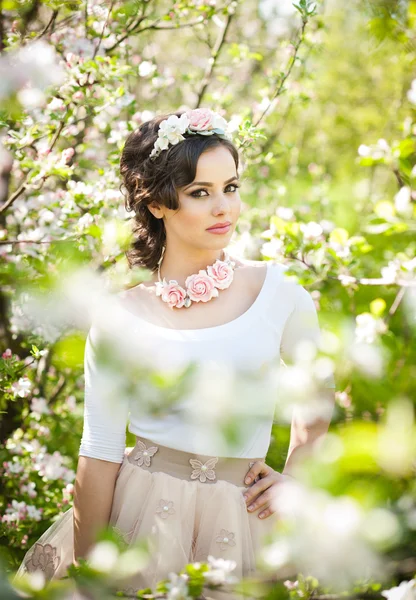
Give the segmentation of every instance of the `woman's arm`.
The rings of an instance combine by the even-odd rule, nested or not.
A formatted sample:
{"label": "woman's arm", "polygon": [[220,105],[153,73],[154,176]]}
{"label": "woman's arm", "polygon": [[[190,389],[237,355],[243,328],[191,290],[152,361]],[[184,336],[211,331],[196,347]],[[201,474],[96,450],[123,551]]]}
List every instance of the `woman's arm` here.
{"label": "woman's arm", "polygon": [[[282,472],[283,475],[291,475],[296,463],[300,462],[313,452],[314,447],[318,440],[327,434],[332,419],[332,415],[327,418],[322,417],[315,419],[312,423],[301,418],[295,411],[292,420],[291,425],[290,440],[288,452],[284,468]],[[320,393],[328,403],[332,408],[335,404],[335,391],[331,389],[323,389]]]}
{"label": "woman's arm", "polygon": [[117,463],[83,456],[79,456],[74,491],[74,553],[73,560],[76,565],[78,558],[85,558],[88,552],[95,542],[97,533],[109,523],[117,474],[121,465]]}
{"label": "woman's arm", "polygon": [[[290,442],[285,467],[281,474],[290,474],[295,464],[312,452],[317,441],[327,434],[331,422],[335,400],[335,381],[334,374],[330,373],[320,384],[318,393],[319,401],[314,404],[316,412],[315,418],[311,418],[311,411],[313,407],[305,400],[305,406],[294,406],[293,415],[291,425]],[[301,344],[306,341],[318,347],[321,339],[321,331],[316,308],[311,294],[301,285],[296,285],[292,288],[294,305],[292,312],[285,324],[281,340],[281,355],[286,363],[296,363],[297,352],[301,352]],[[306,410],[305,415],[301,414],[304,407]]]}
{"label": "woman's arm", "polygon": [[88,551],[94,543],[98,531],[109,524],[117,475],[122,464],[125,450],[126,428],[129,409],[128,402],[118,384],[117,373],[117,353],[113,350],[112,357],[114,365],[105,364],[100,358],[98,351],[102,332],[95,326],[90,329],[86,343],[84,359],[85,388],[84,403],[84,423],[74,490],[74,554],[73,561],[77,564],[76,558],[85,558]]}

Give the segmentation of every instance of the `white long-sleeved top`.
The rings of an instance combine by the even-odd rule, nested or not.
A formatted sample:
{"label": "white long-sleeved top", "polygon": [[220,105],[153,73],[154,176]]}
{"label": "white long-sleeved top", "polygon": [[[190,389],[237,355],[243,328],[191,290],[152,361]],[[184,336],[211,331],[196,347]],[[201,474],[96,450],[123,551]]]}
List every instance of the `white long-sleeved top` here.
{"label": "white long-sleeved top", "polygon": [[[108,305],[104,318],[95,318],[87,336],[84,359],[85,388],[84,425],[79,455],[121,463],[126,445],[126,426],[135,435],[152,440],[156,444],[203,455],[252,458],[266,456],[281,385],[280,359],[289,364],[296,362],[295,348],[309,350],[304,346],[297,346],[306,340],[318,347],[321,334],[316,308],[309,292],[298,283],[285,277],[286,265],[267,263],[265,279],[256,300],[242,315],[224,324],[208,328],[180,330],[155,325],[130,312],[117,293],[108,315]],[[182,388],[178,383],[175,397],[160,408],[161,391],[147,379],[151,370],[156,369],[168,376],[170,371],[188,366],[191,360],[197,367],[192,379],[193,385]],[[308,381],[307,370],[297,367],[292,375],[294,386]],[[334,375],[331,371],[320,378],[324,387],[335,388]],[[233,442],[223,434],[233,428]],[[107,348],[107,359],[100,354]]]}

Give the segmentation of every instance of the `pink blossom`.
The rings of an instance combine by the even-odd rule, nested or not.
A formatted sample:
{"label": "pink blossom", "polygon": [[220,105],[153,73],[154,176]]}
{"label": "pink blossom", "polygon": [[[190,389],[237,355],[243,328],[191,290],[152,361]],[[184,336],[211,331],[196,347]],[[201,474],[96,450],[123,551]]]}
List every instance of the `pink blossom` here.
{"label": "pink blossom", "polygon": [[189,128],[195,131],[199,131],[210,130],[212,123],[212,112],[208,109],[204,108],[200,108],[189,111],[186,113],[190,121]]}
{"label": "pink blossom", "polygon": [[79,90],[72,95],[72,99],[75,101],[82,100],[84,99],[84,93],[80,90]]}
{"label": "pink blossom", "polygon": [[38,158],[41,159],[45,158],[51,153],[51,149],[48,148],[38,149]]}
{"label": "pink blossom", "polygon": [[65,57],[67,64],[71,67],[75,66],[78,62],[81,62],[79,56],[71,52],[68,52]]}
{"label": "pink blossom", "polygon": [[73,411],[77,410],[76,409],[76,399],[74,395],[70,395],[65,399],[65,403],[68,410]]}
{"label": "pink blossom", "polygon": [[68,148],[62,151],[62,161],[66,164],[68,164],[74,155],[75,152],[73,148]]}
{"label": "pink blossom", "polygon": [[33,413],[39,416],[42,414],[50,414],[51,412],[48,406],[47,400],[44,398],[38,397],[40,398],[34,398],[32,399],[30,407],[32,412]]}
{"label": "pink blossom", "polygon": [[24,469],[23,465],[16,459],[16,460],[5,462],[3,464],[5,472],[6,475],[17,474],[22,473]]}
{"label": "pink blossom", "polygon": [[38,495],[35,489],[37,485],[33,482],[27,482],[29,483],[20,486],[20,491],[23,493],[27,493],[30,498],[34,498]]}
{"label": "pink blossom", "polygon": [[62,491],[63,499],[63,504],[68,504],[72,497],[74,490],[74,486],[72,483],[68,483]]}
{"label": "pink blossom", "polygon": [[212,298],[218,296],[218,291],[215,286],[214,281],[207,273],[205,270],[200,270],[198,274],[190,275],[186,280],[186,284],[189,298],[195,302],[200,302],[198,301],[207,302]]}
{"label": "pink blossom", "polygon": [[186,292],[176,281],[172,280],[162,288],[159,288],[156,294],[162,296],[162,300],[168,304],[172,308],[179,308],[183,307],[185,302]]}
{"label": "pink blossom", "polygon": [[12,353],[11,349],[8,348],[3,352],[2,357],[4,359],[8,359],[12,357]]}
{"label": "pink blossom", "polygon": [[55,97],[50,102],[47,106],[48,109],[53,112],[64,112],[66,108],[65,104],[63,100]]}
{"label": "pink blossom", "polygon": [[226,263],[223,261],[217,260],[214,264],[207,267],[207,272],[210,277],[214,280],[215,287],[219,289],[224,289],[228,288],[231,283],[233,279],[234,273],[233,269]]}

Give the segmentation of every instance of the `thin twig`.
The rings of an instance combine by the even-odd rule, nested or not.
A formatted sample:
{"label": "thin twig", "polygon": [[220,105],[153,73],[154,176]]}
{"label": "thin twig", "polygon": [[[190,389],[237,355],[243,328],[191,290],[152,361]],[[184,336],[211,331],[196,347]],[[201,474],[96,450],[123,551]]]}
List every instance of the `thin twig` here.
{"label": "thin twig", "polygon": [[50,395],[48,404],[51,405],[56,401],[59,395],[62,391],[64,388],[66,384],[66,378],[62,375],[54,389]]}
{"label": "thin twig", "polygon": [[231,21],[235,13],[231,12],[232,13],[228,13],[226,21],[222,31],[220,31],[213,49],[204,74],[198,94],[197,100],[195,108],[198,108],[201,104],[202,100],[210,82],[212,75],[222,48],[226,40],[226,36],[230,26]]}
{"label": "thin twig", "polygon": [[297,57],[298,52],[299,48],[303,41],[305,29],[308,21],[303,19],[302,23],[301,32],[298,40],[294,48],[295,48],[294,52],[289,62],[289,66],[287,71],[281,79],[279,85],[275,91],[268,105],[255,123],[253,123],[254,127],[257,127],[267,113],[276,97],[277,97],[282,93],[282,89],[285,82],[289,76],[292,70]]}
{"label": "thin twig", "polygon": [[149,25],[136,30],[146,17],[145,14],[143,17],[139,17],[133,25],[128,28],[123,36],[116,41],[114,45],[106,49],[108,53],[113,50],[130,35],[134,32],[137,35],[149,30],[154,30],[158,31],[165,30],[174,30],[182,28],[191,27],[202,23],[200,16],[196,20],[185,23],[177,23],[174,25],[166,25],[159,27],[156,25],[161,21],[162,17],[159,17]]}
{"label": "thin twig", "polygon": [[36,39],[40,39],[42,37],[47,33],[51,26],[53,26],[59,12],[59,10],[53,10],[50,20],[41,32],[37,37]]}
{"label": "thin twig", "polygon": [[73,237],[69,238],[49,240],[1,240],[0,245],[17,244],[43,244],[62,243],[70,241],[74,241],[81,240],[81,237]]}
{"label": "thin twig", "polygon": [[107,26],[112,9],[114,5],[115,0],[112,0],[108,12],[106,19],[99,38],[93,53],[92,60],[94,60],[97,53],[101,44],[104,34],[105,30]]}
{"label": "thin twig", "polygon": [[394,314],[395,313],[403,298],[406,290],[404,287],[401,287],[398,292],[391,307],[390,306],[389,312],[385,319],[386,324]]}
{"label": "thin twig", "polygon": [[[120,44],[132,33],[137,29],[146,17],[145,9],[146,9],[147,2],[142,2],[141,7],[141,13],[137,19],[131,23],[126,27],[126,33],[120,38],[110,47],[105,50],[108,52],[110,52],[116,48]],[[154,22],[160,21],[160,18]]]}
{"label": "thin twig", "polygon": [[[0,208],[0,214],[7,210],[13,203],[25,190],[28,186],[28,180],[30,175],[32,171],[29,171],[26,176],[25,179],[19,187],[6,201]],[[68,113],[68,110],[63,116],[61,121],[52,139],[51,143],[49,147],[49,151],[52,151],[66,123],[65,118]]]}

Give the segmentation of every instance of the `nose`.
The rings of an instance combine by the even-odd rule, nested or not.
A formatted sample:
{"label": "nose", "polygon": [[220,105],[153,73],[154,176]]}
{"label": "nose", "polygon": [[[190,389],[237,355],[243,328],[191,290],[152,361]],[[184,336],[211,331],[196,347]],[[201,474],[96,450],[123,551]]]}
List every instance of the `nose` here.
{"label": "nose", "polygon": [[213,211],[214,215],[225,214],[229,212],[229,200],[225,194],[221,194],[215,203]]}

